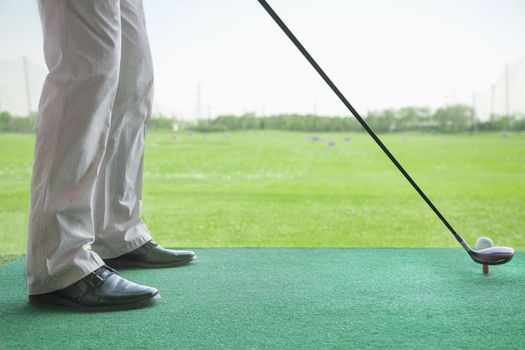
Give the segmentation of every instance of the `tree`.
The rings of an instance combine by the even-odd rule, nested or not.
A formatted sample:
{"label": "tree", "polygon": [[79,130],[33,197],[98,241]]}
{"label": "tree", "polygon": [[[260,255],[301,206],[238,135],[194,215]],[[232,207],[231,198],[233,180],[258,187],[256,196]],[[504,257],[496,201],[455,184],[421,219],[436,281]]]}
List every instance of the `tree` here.
{"label": "tree", "polygon": [[432,117],[432,119],[436,124],[439,131],[450,132],[466,131],[470,128],[474,116],[472,108],[468,106],[459,104],[457,105],[449,106],[440,108],[436,111]]}

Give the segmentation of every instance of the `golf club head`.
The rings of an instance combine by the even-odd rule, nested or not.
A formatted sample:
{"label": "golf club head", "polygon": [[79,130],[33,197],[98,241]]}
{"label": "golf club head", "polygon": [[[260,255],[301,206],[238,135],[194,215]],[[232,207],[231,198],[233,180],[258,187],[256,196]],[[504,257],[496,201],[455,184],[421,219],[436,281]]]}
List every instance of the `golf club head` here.
{"label": "golf club head", "polygon": [[503,264],[509,262],[513,258],[514,254],[514,249],[509,247],[494,246],[488,248],[477,250],[470,250],[469,254],[474,261],[480,264],[489,265],[496,265]]}

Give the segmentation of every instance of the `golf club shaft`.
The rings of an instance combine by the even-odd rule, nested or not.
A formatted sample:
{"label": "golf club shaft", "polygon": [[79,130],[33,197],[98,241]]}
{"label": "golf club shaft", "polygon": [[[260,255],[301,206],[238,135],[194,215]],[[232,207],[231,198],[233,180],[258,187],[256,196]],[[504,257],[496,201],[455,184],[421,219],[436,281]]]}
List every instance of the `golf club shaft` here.
{"label": "golf club shaft", "polygon": [[265,0],[257,0],[293,43],[338,97],[377,144],[394,164],[417,192],[434,212],[467,252],[472,250],[461,237],[417,184],[370,127],[335,85],[295,36]]}

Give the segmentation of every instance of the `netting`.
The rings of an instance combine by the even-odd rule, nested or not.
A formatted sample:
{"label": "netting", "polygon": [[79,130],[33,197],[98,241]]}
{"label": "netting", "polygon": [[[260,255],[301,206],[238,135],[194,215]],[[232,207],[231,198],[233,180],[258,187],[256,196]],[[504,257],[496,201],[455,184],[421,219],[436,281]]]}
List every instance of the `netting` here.
{"label": "netting", "polygon": [[473,100],[473,106],[477,117],[483,120],[489,119],[493,116],[520,116],[525,115],[525,56],[522,59],[512,64],[508,64],[504,67],[494,83],[484,91],[474,93]]}

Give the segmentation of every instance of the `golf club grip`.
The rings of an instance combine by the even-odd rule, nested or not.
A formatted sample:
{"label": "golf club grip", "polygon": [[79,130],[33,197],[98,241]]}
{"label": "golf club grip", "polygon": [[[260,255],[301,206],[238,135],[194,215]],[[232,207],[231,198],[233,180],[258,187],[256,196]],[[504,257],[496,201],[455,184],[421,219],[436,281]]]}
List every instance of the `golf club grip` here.
{"label": "golf club grip", "polygon": [[465,250],[469,251],[470,247],[466,243],[426,195],[403,167],[397,160],[371,128],[350,103],[335,85],[295,36],[265,0],[257,0],[293,43],[338,97],[378,145],[404,176],[412,186],[439,218]]}

